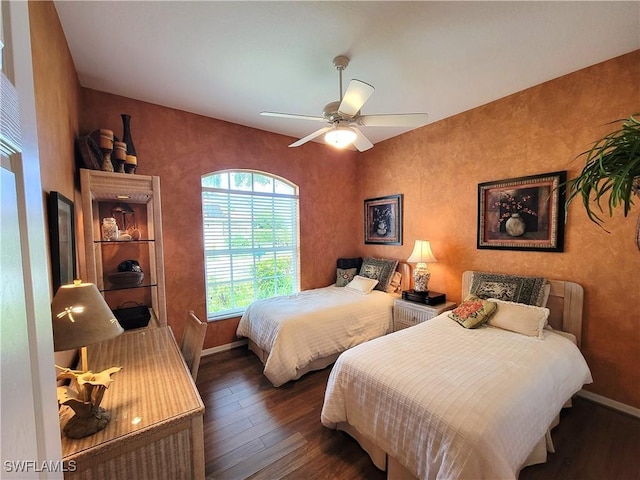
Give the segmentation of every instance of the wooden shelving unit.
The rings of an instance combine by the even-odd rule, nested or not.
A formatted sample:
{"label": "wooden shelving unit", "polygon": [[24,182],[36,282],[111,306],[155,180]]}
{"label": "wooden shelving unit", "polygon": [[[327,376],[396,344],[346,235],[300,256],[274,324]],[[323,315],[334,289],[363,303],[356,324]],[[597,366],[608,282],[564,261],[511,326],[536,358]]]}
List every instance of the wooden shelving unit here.
{"label": "wooden shelving unit", "polygon": [[[83,210],[83,220],[86,261],[86,281],[95,283],[112,309],[135,304],[144,304],[149,306],[151,311],[151,320],[149,325],[163,326],[167,324],[163,249],[160,177],[80,169]],[[111,211],[118,203],[125,204],[134,211],[132,217],[140,234],[139,240],[107,241],[102,240],[102,218],[114,216]],[[144,279],[141,284],[133,286],[114,285],[109,280],[109,275],[116,272],[119,263],[129,259],[138,261],[144,273]],[[120,228],[124,228],[123,221],[116,216]]]}

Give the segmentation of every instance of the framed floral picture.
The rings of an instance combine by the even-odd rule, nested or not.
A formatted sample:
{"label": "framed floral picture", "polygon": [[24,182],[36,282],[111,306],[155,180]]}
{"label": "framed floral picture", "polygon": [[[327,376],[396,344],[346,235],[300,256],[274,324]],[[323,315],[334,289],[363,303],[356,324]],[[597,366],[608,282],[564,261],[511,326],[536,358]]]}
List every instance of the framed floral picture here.
{"label": "framed floral picture", "polygon": [[478,185],[478,230],[477,249],[507,249],[537,251],[562,252],[564,244],[564,221],[566,170],[543,174],[483,183]]}
{"label": "framed floral picture", "polygon": [[365,244],[373,244],[402,245],[402,194],[388,196],[368,199],[364,200],[364,234]]}

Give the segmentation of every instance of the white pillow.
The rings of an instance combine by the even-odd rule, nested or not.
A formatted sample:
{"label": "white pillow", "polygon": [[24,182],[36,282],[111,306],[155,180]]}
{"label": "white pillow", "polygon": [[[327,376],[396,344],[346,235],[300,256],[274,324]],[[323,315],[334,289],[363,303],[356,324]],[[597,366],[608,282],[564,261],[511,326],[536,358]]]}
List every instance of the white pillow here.
{"label": "white pillow", "polygon": [[374,288],[378,284],[378,280],[356,275],[351,282],[348,283],[345,288],[356,291],[363,294],[369,294]]}
{"label": "white pillow", "polygon": [[533,337],[544,338],[543,329],[548,324],[549,308],[535,306],[489,298],[485,300],[497,303],[496,312],[490,317],[487,323],[489,325]]}

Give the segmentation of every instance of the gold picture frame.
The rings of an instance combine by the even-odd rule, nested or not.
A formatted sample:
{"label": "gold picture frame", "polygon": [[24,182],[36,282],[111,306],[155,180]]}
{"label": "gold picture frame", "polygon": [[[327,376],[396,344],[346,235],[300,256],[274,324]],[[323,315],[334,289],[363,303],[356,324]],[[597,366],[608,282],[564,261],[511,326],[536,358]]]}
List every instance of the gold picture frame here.
{"label": "gold picture frame", "polygon": [[556,252],[562,252],[564,247],[565,188],[567,175],[566,171],[548,173],[482,183],[478,184],[478,226],[477,249],[501,249]]}

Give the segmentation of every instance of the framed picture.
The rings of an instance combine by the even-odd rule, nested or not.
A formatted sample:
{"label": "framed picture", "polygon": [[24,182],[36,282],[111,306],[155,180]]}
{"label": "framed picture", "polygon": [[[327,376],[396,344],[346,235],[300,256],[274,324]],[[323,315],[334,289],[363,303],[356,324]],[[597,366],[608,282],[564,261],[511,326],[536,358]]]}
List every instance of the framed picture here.
{"label": "framed picture", "polygon": [[48,215],[53,288],[54,294],[61,285],[73,283],[76,273],[75,219],[74,216],[74,203],[58,192],[53,191],[49,193],[48,202]]}
{"label": "framed picture", "polygon": [[368,199],[364,200],[364,234],[365,244],[373,244],[402,245],[402,194]]}
{"label": "framed picture", "polygon": [[478,185],[478,230],[477,249],[507,249],[537,251],[562,252],[564,241],[564,220],[566,171],[543,174],[483,183]]}

